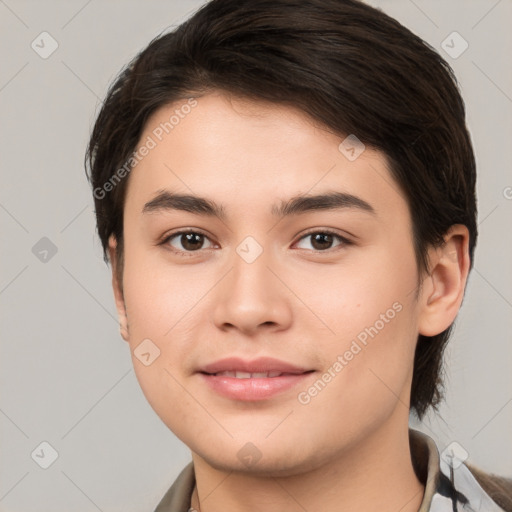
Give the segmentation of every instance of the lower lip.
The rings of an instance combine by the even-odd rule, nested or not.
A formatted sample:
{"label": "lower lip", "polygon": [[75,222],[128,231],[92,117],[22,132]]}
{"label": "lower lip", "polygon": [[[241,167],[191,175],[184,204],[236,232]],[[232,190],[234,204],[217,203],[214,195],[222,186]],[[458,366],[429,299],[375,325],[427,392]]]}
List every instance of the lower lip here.
{"label": "lower lip", "polygon": [[230,399],[246,401],[257,401],[267,399],[279,393],[290,389],[304,381],[312,372],[307,373],[281,376],[269,378],[252,378],[242,379],[224,376],[219,376],[202,373],[200,375],[213,390],[222,395]]}

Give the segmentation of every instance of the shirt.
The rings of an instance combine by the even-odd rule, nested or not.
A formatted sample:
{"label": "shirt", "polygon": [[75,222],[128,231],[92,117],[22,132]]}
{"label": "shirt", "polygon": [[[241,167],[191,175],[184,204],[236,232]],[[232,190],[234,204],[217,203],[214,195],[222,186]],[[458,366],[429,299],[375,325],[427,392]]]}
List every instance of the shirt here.
{"label": "shirt", "polygon": [[[500,507],[481,486],[470,469],[464,461],[464,452],[461,446],[453,442],[443,453],[441,457],[433,439],[427,435],[417,430],[409,428],[409,440],[411,451],[411,457],[414,469],[421,483],[425,486],[424,495],[418,512],[508,512]],[[191,496],[195,485],[195,476],[192,462],[185,467],[157,506],[154,512],[189,512]],[[506,480],[507,485],[512,484],[511,480]]]}

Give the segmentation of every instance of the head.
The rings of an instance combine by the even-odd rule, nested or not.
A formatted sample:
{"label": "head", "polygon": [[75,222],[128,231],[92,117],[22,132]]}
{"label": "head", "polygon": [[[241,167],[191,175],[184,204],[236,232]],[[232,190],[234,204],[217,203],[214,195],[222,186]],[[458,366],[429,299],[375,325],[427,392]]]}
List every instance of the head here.
{"label": "head", "polygon": [[[160,355],[148,367],[133,355],[136,372],[146,397],[166,424],[194,450],[207,456],[212,439],[227,447],[253,439],[276,454],[284,439],[304,447],[303,458],[329,452],[316,435],[341,448],[391,417],[398,408],[406,415],[410,407],[421,419],[430,407],[436,408],[443,396],[442,357],[464,290],[476,243],[475,161],[465,121],[465,109],[451,69],[431,47],[383,12],[355,0],[212,0],[174,31],[156,38],[126,66],[110,89],[96,121],[88,147],[87,164],[94,193],[98,230],[106,261],[112,263],[114,291],[123,335],[134,352],[146,338]],[[216,395],[204,386],[198,371],[208,362],[231,355],[249,358],[270,355],[314,370],[293,402],[294,414],[268,440],[257,432],[268,431],[291,411],[290,392],[265,401],[239,403]],[[309,432],[296,433],[305,420],[313,423]],[[307,208],[308,196],[317,196],[314,207]],[[206,198],[202,204],[183,195]],[[295,214],[285,206],[294,199]],[[204,424],[216,424],[213,434]],[[208,414],[197,403],[207,404]]]}

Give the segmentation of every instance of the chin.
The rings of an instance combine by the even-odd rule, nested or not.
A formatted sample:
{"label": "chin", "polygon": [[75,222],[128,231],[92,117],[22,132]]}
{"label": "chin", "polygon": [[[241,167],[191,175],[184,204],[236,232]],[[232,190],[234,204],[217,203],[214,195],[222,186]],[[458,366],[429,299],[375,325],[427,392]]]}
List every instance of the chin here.
{"label": "chin", "polygon": [[[299,475],[315,469],[310,460],[289,460],[289,454],[284,454],[280,457],[275,454],[269,458],[262,457],[258,462],[251,464],[247,464],[235,458],[226,459],[213,456],[198,454],[207,464],[218,471],[227,472],[232,472],[247,475],[278,478],[276,477],[286,477]],[[318,467],[322,466],[319,462]]]}
{"label": "chin", "polygon": [[[310,450],[304,451],[304,444],[299,452],[294,445],[290,446],[276,438],[277,443],[263,442],[261,444],[248,442],[241,443],[231,440],[227,440],[226,444],[216,443],[211,443],[192,449],[193,453],[205,461],[210,467],[223,472],[234,472],[247,475],[271,477],[283,477],[299,475],[321,467],[326,463],[325,457],[321,455],[322,450],[311,446]],[[217,450],[212,452],[212,446],[216,446]]]}

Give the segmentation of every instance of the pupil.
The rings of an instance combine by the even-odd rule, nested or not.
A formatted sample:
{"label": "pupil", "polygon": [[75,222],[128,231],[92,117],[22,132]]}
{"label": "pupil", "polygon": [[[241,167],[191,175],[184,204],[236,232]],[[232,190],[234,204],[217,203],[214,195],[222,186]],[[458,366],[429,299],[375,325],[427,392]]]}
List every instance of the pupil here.
{"label": "pupil", "polygon": [[[325,233],[318,233],[313,236],[313,245],[315,248],[320,249],[320,250],[329,248],[329,247],[332,243],[332,235]],[[320,242],[320,246],[316,247],[316,243]],[[323,244],[327,243],[327,247],[326,245],[322,245],[323,242]]]}
{"label": "pupil", "polygon": [[199,248],[202,244],[202,237],[203,235],[192,233],[188,233],[190,234],[186,234],[182,235],[181,240],[183,247],[190,250],[195,250]]}

